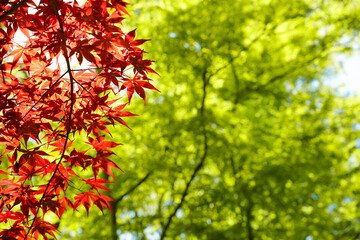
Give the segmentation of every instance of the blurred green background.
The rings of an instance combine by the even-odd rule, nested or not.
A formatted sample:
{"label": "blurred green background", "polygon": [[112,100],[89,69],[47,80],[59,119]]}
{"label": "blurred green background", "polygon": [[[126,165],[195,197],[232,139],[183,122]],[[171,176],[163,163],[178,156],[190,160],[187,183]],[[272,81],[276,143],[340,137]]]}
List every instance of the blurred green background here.
{"label": "blurred green background", "polygon": [[129,31],[137,27],[138,38],[153,39],[144,45],[148,59],[155,60],[154,68],[162,77],[153,76],[154,83],[162,92],[147,92],[147,104],[145,108],[141,99],[134,99],[128,110],[140,115],[126,120],[132,131],[120,126],[113,129],[111,134],[125,145],[116,148],[116,162],[125,172],[116,171],[118,182],[108,185],[116,202],[112,204],[113,212],[107,211],[104,215],[94,207],[87,216],[85,210],[65,215],[60,222],[60,239],[202,239],[259,240],[286,239],[305,240],[360,239],[360,176],[359,169],[360,132],[359,96],[344,96],[326,84],[326,79],[340,71],[339,57],[355,54],[359,45],[360,17],[360,0],[354,0],[167,0],[131,0],[129,7],[130,18],[125,21],[124,28]]}

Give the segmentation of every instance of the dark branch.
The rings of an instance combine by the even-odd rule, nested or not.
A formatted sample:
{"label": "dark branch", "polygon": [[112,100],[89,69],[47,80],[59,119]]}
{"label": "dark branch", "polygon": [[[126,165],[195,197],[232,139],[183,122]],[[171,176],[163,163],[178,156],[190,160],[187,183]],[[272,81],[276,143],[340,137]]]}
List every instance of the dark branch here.
{"label": "dark branch", "polygon": [[18,8],[22,6],[30,0],[24,0],[22,1],[21,2],[17,4],[12,6],[9,10],[5,11],[0,17],[0,22],[9,15],[16,11]]}
{"label": "dark branch", "polygon": [[246,211],[246,225],[248,237],[248,240],[254,240],[254,236],[253,229],[251,225],[251,224],[253,217],[252,213],[253,203],[251,197],[252,196],[248,196],[248,205],[245,211]]}
{"label": "dark branch", "polygon": [[186,184],[186,186],[181,198],[180,202],[177,205],[174,210],[168,218],[167,221],[164,226],[161,235],[160,240],[164,240],[166,236],[167,231],[173,219],[176,215],[177,212],[181,207],[184,204],[186,196],[188,195],[189,188],[196,176],[203,166],[207,156],[208,148],[207,134],[206,129],[206,125],[204,117],[205,104],[206,96],[207,91],[206,93],[208,82],[209,84],[210,77],[206,77],[207,73],[207,68],[205,68],[205,72],[204,70],[202,77],[203,81],[203,93],[200,110],[200,115],[202,126],[202,130],[204,139],[203,144],[203,154],[200,160],[200,161],[195,168],[190,178]]}
{"label": "dark branch", "polygon": [[[40,206],[46,194],[46,193],[50,186],[51,182],[54,178],[65,155],[67,145],[71,131],[72,115],[74,105],[75,101],[74,96],[74,84],[75,80],[72,74],[70,62],[70,61],[67,53],[65,49],[63,52],[67,67],[67,72],[69,73],[70,79],[70,106],[68,118],[68,124],[63,149],[61,154],[60,159],[56,166],[54,171],[50,179],[47,184],[43,194],[39,202],[39,206],[37,212],[38,214],[40,207]],[[59,22],[60,28],[63,34],[65,35],[63,27],[63,24],[57,10],[57,7],[54,1],[55,0],[50,0],[51,3],[54,8],[55,12],[56,15]],[[35,218],[38,216],[34,216],[34,220],[33,220],[31,225],[28,230],[27,234],[25,237],[26,240],[35,222]],[[62,173],[59,170],[60,174]],[[66,44],[65,41],[64,44]]]}
{"label": "dark branch", "polygon": [[140,178],[140,181],[138,183],[133,186],[126,192],[121,196],[118,198],[114,200],[117,202],[117,203],[121,201],[125,196],[130,194],[131,193],[136,189],[149,178],[152,174],[152,172],[147,173],[141,180]]}
{"label": "dark branch", "polygon": [[175,216],[177,212],[181,207],[185,201],[185,199],[188,194],[188,193],[190,186],[194,179],[197,174],[203,166],[207,155],[207,144],[204,149],[204,151],[200,161],[194,170],[189,180],[186,185],[186,187],[183,193],[180,201],[170,216],[169,216],[167,221],[163,229],[160,240],[161,240],[165,239],[167,230],[172,222],[173,217]]}
{"label": "dark branch", "polygon": [[149,172],[136,184],[133,186],[121,196],[119,198],[115,199],[114,198],[115,202],[110,202],[111,208],[113,211],[110,212],[110,230],[111,228],[110,235],[112,240],[114,240],[118,239],[118,236],[116,231],[117,229],[117,223],[116,219],[117,213],[116,215],[117,209],[117,207],[119,203],[125,196],[130,194],[149,178],[152,174],[152,172]]}
{"label": "dark branch", "polygon": [[[240,98],[248,95],[254,92],[257,92],[262,90],[276,82],[282,79],[283,79],[298,69],[300,69],[305,65],[310,63],[322,56],[317,55],[317,56],[314,57],[298,65],[296,65],[284,72],[280,74],[273,77],[265,83],[257,85],[258,86],[252,87],[245,87],[241,92],[240,90],[239,96]],[[260,75],[264,73],[262,71],[262,73]]]}
{"label": "dark branch", "polygon": [[357,240],[360,236],[360,233],[358,233],[354,236],[353,240]]}

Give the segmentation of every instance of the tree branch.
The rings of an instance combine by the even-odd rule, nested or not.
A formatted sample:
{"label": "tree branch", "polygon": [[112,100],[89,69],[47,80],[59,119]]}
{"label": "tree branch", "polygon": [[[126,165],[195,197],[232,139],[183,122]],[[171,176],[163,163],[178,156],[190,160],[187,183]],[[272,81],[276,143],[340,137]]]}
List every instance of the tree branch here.
{"label": "tree branch", "polygon": [[114,200],[117,202],[117,203],[121,201],[125,196],[130,194],[131,193],[143,183],[151,176],[153,172],[148,172],[138,183],[133,186],[126,192],[121,196],[118,198]]}
{"label": "tree branch", "polygon": [[188,195],[188,191],[192,182],[199,171],[202,167],[205,161],[207,154],[207,143],[204,147],[204,151],[200,161],[194,170],[191,176],[191,177],[187,183],[185,189],[183,193],[180,201],[170,216],[169,216],[167,221],[165,225],[164,226],[160,239],[161,240],[165,239],[167,230],[172,222],[173,217],[175,216],[177,212],[181,207],[185,201],[186,196]]}
{"label": "tree branch", "polygon": [[[40,207],[40,206],[44,198],[52,180],[53,180],[65,155],[67,145],[69,138],[70,133],[71,131],[72,115],[74,104],[74,82],[75,80],[72,74],[70,62],[68,55],[65,47],[65,50],[63,50],[64,57],[66,61],[67,69],[67,71],[70,77],[70,106],[68,118],[68,123],[66,135],[61,156],[50,179],[47,184],[43,194],[39,202],[39,206],[37,212],[38,214]],[[55,11],[55,13],[59,22],[60,28],[62,33],[65,35],[63,27],[63,24],[57,10],[57,7],[54,1],[55,0],[50,0],[51,3]],[[35,220],[37,216],[34,216],[34,220],[33,220],[31,225],[28,230],[27,234],[25,237],[26,240],[35,222]],[[66,44],[66,42],[63,43]]]}
{"label": "tree branch", "polygon": [[117,213],[117,208],[118,204],[125,196],[130,194],[131,193],[143,183],[151,176],[153,172],[148,172],[138,183],[133,186],[121,196],[119,198],[115,199],[114,198],[115,202],[109,202],[113,211],[111,212],[110,219],[110,231],[111,239],[113,240],[117,240],[118,238],[117,231],[116,233],[117,227],[117,223],[116,219]]}
{"label": "tree branch", "polygon": [[360,236],[360,233],[357,233],[353,238],[353,240],[357,240]]}
{"label": "tree branch", "polygon": [[201,102],[200,111],[200,116],[202,125],[203,139],[204,137],[203,146],[203,154],[201,158],[199,163],[196,166],[190,178],[186,184],[186,186],[180,201],[175,208],[168,218],[167,221],[164,226],[161,235],[160,240],[164,240],[166,236],[167,231],[173,219],[176,215],[177,212],[181,207],[185,201],[185,199],[188,194],[189,188],[198,172],[200,171],[203,166],[207,156],[208,149],[208,145],[206,127],[204,119],[205,102],[206,98],[207,88],[208,82],[209,84],[210,77],[206,77],[207,73],[207,67],[206,67],[202,75],[203,83],[203,94]]}
{"label": "tree branch", "polygon": [[248,237],[248,240],[254,240],[253,228],[252,228],[251,224],[253,217],[252,213],[253,203],[251,197],[252,196],[248,196],[247,198],[248,202],[248,205],[245,211],[246,211],[246,225]]}
{"label": "tree branch", "polygon": [[240,81],[236,72],[236,71],[233,61],[235,59],[231,59],[233,60],[230,60],[230,64],[232,73],[235,81],[235,92],[234,105],[235,105],[239,102],[240,96],[240,88],[239,90]]}
{"label": "tree branch", "polygon": [[260,91],[265,88],[279,80],[283,79],[284,78],[288,75],[293,72],[297,69],[301,68],[301,66],[303,66],[312,62],[321,56],[318,55],[298,65],[295,65],[295,66],[280,74],[273,77],[265,83],[257,85],[258,86],[252,87],[246,87],[241,91],[240,92],[239,96],[240,98],[250,94],[254,92]]}
{"label": "tree branch", "polygon": [[14,5],[8,10],[3,13],[0,17],[0,22],[9,15],[16,11],[18,8],[22,6],[30,0],[24,0],[18,3],[19,4]]}

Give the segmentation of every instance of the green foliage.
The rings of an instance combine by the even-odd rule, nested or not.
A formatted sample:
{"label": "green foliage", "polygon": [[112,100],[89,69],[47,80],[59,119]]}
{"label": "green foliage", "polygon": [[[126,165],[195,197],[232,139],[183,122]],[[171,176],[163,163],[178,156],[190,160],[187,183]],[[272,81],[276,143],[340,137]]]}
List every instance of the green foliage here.
{"label": "green foliage", "polygon": [[[124,139],[124,145],[117,148],[121,159],[116,159],[124,171],[117,176],[118,182],[110,186],[117,204],[113,205],[116,211],[100,218],[95,212],[86,218],[82,212],[67,216],[61,221],[62,239],[69,239],[70,230],[79,239],[118,239],[113,232],[132,235],[134,239],[200,239],[304,239],[308,236],[318,239],[358,239],[360,235],[358,202],[359,186],[359,121],[358,108],[360,101],[358,97],[344,98],[325,85],[323,80],[330,69],[336,69],[336,55],[350,54],[357,43],[359,1],[310,1],[304,0],[294,1],[235,1],[205,0],[201,1],[139,0],[131,2],[132,15],[131,24],[139,28],[140,38],[152,38],[145,48],[156,61],[155,68],[161,75],[159,87],[161,93],[153,93],[143,113],[142,101],[131,102],[130,111],[138,113],[142,118],[127,121],[133,131],[115,127],[111,133]],[[111,217],[116,217],[116,229],[113,221]]]}

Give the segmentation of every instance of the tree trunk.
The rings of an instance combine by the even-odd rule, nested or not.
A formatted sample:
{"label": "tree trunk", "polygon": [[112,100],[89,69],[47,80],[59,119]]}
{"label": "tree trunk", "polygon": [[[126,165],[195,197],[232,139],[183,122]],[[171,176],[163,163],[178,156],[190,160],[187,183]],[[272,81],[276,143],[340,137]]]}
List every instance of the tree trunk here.
{"label": "tree trunk", "polygon": [[110,211],[110,222],[111,240],[117,240],[120,238],[117,235],[117,225],[116,218],[117,206],[117,202],[110,202],[111,207],[113,211]]}

